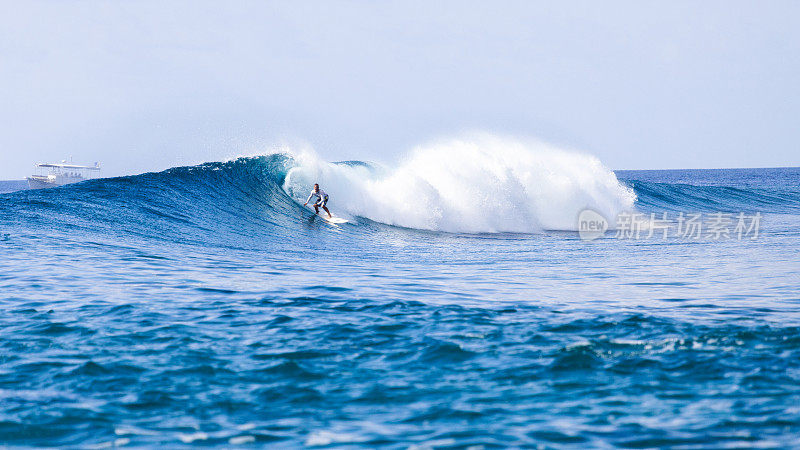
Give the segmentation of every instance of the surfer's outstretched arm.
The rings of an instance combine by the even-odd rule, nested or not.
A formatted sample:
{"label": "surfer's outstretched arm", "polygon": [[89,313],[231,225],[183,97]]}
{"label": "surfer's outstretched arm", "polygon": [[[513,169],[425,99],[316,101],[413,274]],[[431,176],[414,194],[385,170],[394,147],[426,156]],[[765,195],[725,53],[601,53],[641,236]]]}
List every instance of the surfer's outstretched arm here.
{"label": "surfer's outstretched arm", "polygon": [[307,199],[303,206],[307,206],[307,205],[310,201],[313,196],[314,196],[314,192],[312,190],[312,192]]}

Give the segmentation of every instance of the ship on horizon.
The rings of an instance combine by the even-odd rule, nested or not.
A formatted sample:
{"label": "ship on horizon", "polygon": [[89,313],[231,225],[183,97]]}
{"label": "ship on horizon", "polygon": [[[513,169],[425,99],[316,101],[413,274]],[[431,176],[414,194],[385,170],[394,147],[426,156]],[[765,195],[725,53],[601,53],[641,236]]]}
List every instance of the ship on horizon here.
{"label": "ship on horizon", "polygon": [[45,169],[49,169],[48,174],[35,174],[26,178],[28,183],[29,189],[38,189],[55,187],[82,181],[89,179],[96,178],[96,174],[100,171],[99,163],[95,162],[93,166],[87,166],[68,163],[65,160],[59,163],[42,163],[35,165],[41,172]]}

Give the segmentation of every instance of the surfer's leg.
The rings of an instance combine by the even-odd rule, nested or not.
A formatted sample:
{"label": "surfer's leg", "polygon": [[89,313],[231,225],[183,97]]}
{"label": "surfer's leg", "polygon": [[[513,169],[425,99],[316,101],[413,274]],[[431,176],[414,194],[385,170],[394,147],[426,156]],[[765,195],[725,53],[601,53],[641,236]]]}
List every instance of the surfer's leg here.
{"label": "surfer's leg", "polygon": [[319,213],[319,204],[316,204],[315,202],[314,206],[316,215],[317,214]]}
{"label": "surfer's leg", "polygon": [[320,205],[328,214],[329,218],[332,217],[332,216],[326,205],[327,205],[328,200],[328,196],[326,195],[320,204]]}

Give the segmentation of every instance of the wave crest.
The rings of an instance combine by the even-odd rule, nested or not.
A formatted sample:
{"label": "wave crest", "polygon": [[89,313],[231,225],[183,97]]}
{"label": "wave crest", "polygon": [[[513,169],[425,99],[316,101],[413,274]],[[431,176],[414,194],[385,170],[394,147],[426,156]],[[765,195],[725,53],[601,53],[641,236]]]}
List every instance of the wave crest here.
{"label": "wave crest", "polygon": [[395,168],[353,163],[326,163],[307,153],[295,159],[299,165],[289,170],[283,186],[289,196],[303,201],[314,182],[319,182],[331,197],[331,207],[338,213],[343,212],[387,224],[412,228],[453,232],[534,232],[542,230],[574,230],[579,212],[586,208],[591,208],[609,217],[616,216],[619,212],[632,209],[636,198],[632,190],[620,183],[614,173],[602,165],[597,158],[556,148],[543,143],[482,135],[465,139],[455,139],[418,147]]}

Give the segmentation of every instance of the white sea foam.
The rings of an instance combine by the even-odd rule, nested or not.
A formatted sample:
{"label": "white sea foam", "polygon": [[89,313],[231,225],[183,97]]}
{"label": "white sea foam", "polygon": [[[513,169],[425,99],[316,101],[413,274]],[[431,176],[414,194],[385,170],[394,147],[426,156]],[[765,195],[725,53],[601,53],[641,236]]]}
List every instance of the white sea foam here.
{"label": "white sea foam", "polygon": [[283,188],[298,201],[304,201],[313,183],[318,181],[331,197],[330,206],[334,213],[359,216],[387,224],[413,228],[453,232],[534,232],[542,230],[575,230],[579,212],[588,207],[611,219],[624,210],[632,210],[635,197],[633,191],[619,182],[614,174],[593,156],[559,149],[544,143],[483,134],[466,138],[443,141],[415,148],[396,168],[325,162],[311,152],[306,151],[294,156],[299,165],[290,170]]}

